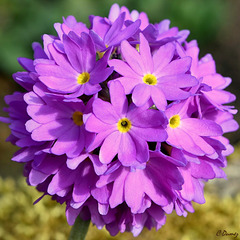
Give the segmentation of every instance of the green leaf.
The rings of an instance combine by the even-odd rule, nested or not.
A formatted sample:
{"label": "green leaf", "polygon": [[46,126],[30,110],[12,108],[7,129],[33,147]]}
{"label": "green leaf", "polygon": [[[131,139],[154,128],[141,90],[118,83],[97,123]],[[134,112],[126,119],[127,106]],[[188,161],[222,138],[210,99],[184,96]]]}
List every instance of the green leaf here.
{"label": "green leaf", "polygon": [[89,226],[90,222],[90,220],[86,221],[84,221],[79,217],[78,216],[72,228],[70,233],[69,240],[84,240],[86,236]]}

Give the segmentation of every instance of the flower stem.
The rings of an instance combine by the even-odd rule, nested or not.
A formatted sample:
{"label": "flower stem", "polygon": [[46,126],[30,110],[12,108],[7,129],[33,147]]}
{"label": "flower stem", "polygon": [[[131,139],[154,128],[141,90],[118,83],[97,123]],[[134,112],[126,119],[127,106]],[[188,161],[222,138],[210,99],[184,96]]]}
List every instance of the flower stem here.
{"label": "flower stem", "polygon": [[72,228],[70,233],[69,240],[85,240],[86,235],[89,227],[90,221],[91,220],[84,221],[79,217],[78,216]]}

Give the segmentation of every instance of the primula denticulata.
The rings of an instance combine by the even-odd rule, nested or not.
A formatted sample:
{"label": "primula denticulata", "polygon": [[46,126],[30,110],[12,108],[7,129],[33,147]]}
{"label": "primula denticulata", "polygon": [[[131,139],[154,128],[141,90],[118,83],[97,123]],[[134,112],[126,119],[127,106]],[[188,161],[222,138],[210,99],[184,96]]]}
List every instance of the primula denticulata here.
{"label": "primula denticulata", "polygon": [[91,27],[87,28],[84,23],[79,22],[72,16],[63,19],[63,23],[55,23],[56,36],[43,34],[43,47],[38,43],[33,43],[34,59],[19,58],[19,62],[25,71],[13,74],[14,80],[26,90],[22,92],[17,92],[5,97],[9,118],[1,117],[1,121],[8,123],[12,133],[7,140],[20,148],[11,160],[24,163],[24,174],[29,185],[35,186],[44,195],[51,195],[57,202],[66,204],[66,216],[69,224],[73,225],[78,216],[84,220],[91,220],[99,229],[105,226],[112,236],[120,232],[131,231],[134,236],[138,236],[144,227],[160,229],[165,223],[166,215],[175,210],[178,215],[186,216],[188,212],[193,212],[192,201],[201,204],[205,202],[203,189],[204,183],[210,179],[227,177],[222,169],[227,166],[226,157],[233,152],[233,148],[223,134],[238,130],[238,124],[232,117],[237,111],[227,104],[235,100],[235,96],[224,89],[231,83],[231,79],[216,73],[215,62],[210,54],[198,59],[199,49],[196,41],[187,41],[189,30],[179,31],[177,27],[170,28],[170,20],[165,20],[155,24],[149,23],[147,15],[114,4],[110,10],[108,18],[90,16]]}

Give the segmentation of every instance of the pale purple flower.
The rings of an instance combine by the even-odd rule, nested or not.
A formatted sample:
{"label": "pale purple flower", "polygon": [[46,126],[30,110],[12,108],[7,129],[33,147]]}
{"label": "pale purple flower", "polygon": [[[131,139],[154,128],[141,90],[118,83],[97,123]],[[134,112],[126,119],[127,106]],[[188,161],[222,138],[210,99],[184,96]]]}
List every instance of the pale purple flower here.
{"label": "pale purple flower", "polygon": [[125,166],[137,166],[148,161],[149,155],[149,151],[147,142],[161,142],[166,140],[167,136],[164,127],[166,123],[166,120],[162,112],[152,109],[147,109],[146,106],[139,108],[132,104],[128,107],[128,102],[121,84],[117,81],[111,82],[109,87],[110,91],[111,103],[103,101],[100,99],[96,99],[93,103],[93,114],[88,119],[86,123],[86,129],[91,132],[97,133],[96,137],[89,149],[94,149],[101,146],[99,155],[101,163],[110,163],[117,153],[119,161]]}
{"label": "pale purple flower", "polygon": [[132,232],[133,236],[138,236],[145,226],[150,230],[154,227],[158,230],[164,225],[166,221],[166,217],[164,211],[158,207],[154,204],[150,207],[143,213],[139,214],[133,214],[127,206],[123,204],[113,209],[109,209],[109,212],[105,215],[101,215],[99,212],[99,203],[93,199],[89,199],[81,208],[77,209],[72,208],[68,203],[66,213],[69,224],[73,224],[75,220],[78,215],[85,220],[91,219],[92,223],[96,225],[100,230],[105,225],[107,230],[109,231],[112,236],[116,235],[119,231],[123,233],[127,231]]}
{"label": "pale purple flower", "polygon": [[24,94],[19,92],[15,92],[14,94],[5,96],[4,100],[5,100],[6,104],[8,104],[8,108],[4,108],[5,112],[8,112],[9,118],[4,117],[0,117],[0,121],[4,122],[9,124],[9,128],[11,129],[11,133],[9,137],[8,137],[6,141],[10,141],[11,143],[20,147],[23,147],[28,146],[34,144],[34,143],[26,130],[25,125],[26,121],[29,120],[29,116],[27,115],[26,110],[27,105],[24,101],[23,98]]}
{"label": "pale purple flower", "polygon": [[[134,171],[130,171],[130,168],[121,166],[118,162],[113,163],[110,169],[110,174],[106,173],[100,177],[96,184],[99,189],[104,187],[110,189],[109,196],[109,204],[110,208],[114,208],[120,204],[125,202],[134,214],[143,213],[146,209],[150,207],[153,202],[159,206],[163,207],[168,205],[176,200],[175,190],[180,190],[183,183],[182,177],[178,170],[177,166],[184,166],[184,163],[179,161],[176,166],[176,160],[159,152],[151,152],[145,169],[137,169]],[[101,195],[98,195],[98,201],[101,202]],[[116,169],[114,172],[111,168]]]}
{"label": "pale purple flower", "polygon": [[[80,208],[91,196],[91,190],[95,188],[95,186],[98,176],[94,170],[96,162],[99,169],[104,166],[98,161],[100,163],[97,163],[97,156],[93,157],[96,159],[93,162],[89,161],[85,161],[81,163],[74,169],[69,169],[66,164],[66,155],[57,156],[52,154],[42,152],[34,156],[34,160],[26,164],[25,169],[25,175],[29,184],[33,186],[38,186],[39,190],[44,192],[54,197],[59,201],[65,201],[69,200],[70,206],[76,208]],[[62,176],[68,176],[67,180]],[[89,159],[93,159],[91,156]]]}
{"label": "pale purple flower", "polygon": [[[13,74],[13,79],[21,86],[28,91],[31,91],[33,87],[34,84],[39,81],[38,79],[38,75],[35,70],[34,61],[34,60],[26,58],[20,57],[22,58],[18,58],[18,61],[21,66],[27,71],[23,72],[17,72]],[[34,53],[34,59],[39,59],[39,58],[43,59],[47,59],[47,55],[42,48],[42,47],[39,43],[35,42],[32,45],[32,46]]]}
{"label": "pale purple flower", "polygon": [[56,30],[61,41],[59,41],[60,45],[63,39],[63,35],[65,34],[67,35],[72,31],[78,35],[80,37],[82,32],[89,33],[89,30],[85,24],[81,22],[77,22],[76,18],[73,16],[69,16],[65,19],[64,17],[63,19],[63,23],[55,23],[54,26]]}
{"label": "pale purple flower", "polygon": [[[135,22],[124,28],[123,29],[125,18],[125,12],[122,12],[113,23],[107,23],[101,18],[97,17],[93,17],[92,22],[92,24],[90,34],[95,44],[97,51],[104,52],[107,48],[119,46],[122,41],[127,39],[133,36],[133,34],[137,31],[139,27],[141,22],[140,20],[136,20]],[[106,26],[103,29],[102,25]]]}
{"label": "pale purple flower", "polygon": [[209,158],[205,156],[201,157],[201,156],[198,157],[183,151],[183,156],[190,162],[184,167],[180,167],[179,170],[184,180],[184,185],[183,183],[182,188],[178,193],[178,199],[175,201],[174,206],[177,214],[181,216],[181,215],[186,216],[187,214],[186,210],[192,213],[194,210],[191,203],[192,201],[196,202],[200,204],[205,204],[204,191],[204,183],[210,179],[219,178],[226,178],[226,174],[224,172],[221,168],[226,167],[226,159],[221,158],[213,159]]}
{"label": "pale purple flower", "polygon": [[70,98],[78,97],[84,95],[91,95],[96,93],[101,90],[100,83],[107,79],[112,72],[112,68],[107,68],[107,61],[110,52],[106,53],[102,59],[96,61],[96,53],[94,45],[90,36],[83,32],[80,37],[73,32],[71,32],[67,35],[63,34],[63,45],[65,53],[63,54],[56,49],[53,44],[48,44],[48,48],[53,60],[40,60],[35,62],[36,66],[36,70],[39,75],[40,81],[44,83],[51,91],[63,94]]}
{"label": "pale purple flower", "polygon": [[36,84],[34,87],[34,92],[30,92],[25,94],[24,98],[27,104],[28,104],[27,111],[31,119],[26,123],[26,127],[29,132],[31,132],[31,138],[35,141],[43,142],[46,141],[55,141],[50,150],[52,153],[58,155],[65,154],[69,157],[77,157],[85,149],[89,146],[94,136],[95,135],[86,131],[83,120],[85,114],[88,114],[91,109],[91,100],[86,107],[81,100],[69,101],[64,101],[60,98],[57,99],[46,95],[40,84]]}
{"label": "pale purple flower", "polygon": [[120,14],[124,12],[126,14],[125,19],[125,20],[129,20],[133,22],[134,22],[139,19],[141,20],[141,24],[139,28],[142,30],[146,28],[149,24],[149,22],[147,14],[144,12],[139,13],[138,11],[134,10],[130,12],[129,9],[124,6],[121,7],[116,3],[112,5],[109,12],[108,19],[112,22],[113,22],[118,18]]}
{"label": "pale purple flower", "polygon": [[232,114],[236,114],[237,111],[231,106],[222,105],[235,101],[236,97],[231,93],[224,90],[231,82],[231,79],[224,77],[216,72],[215,62],[210,54],[207,54],[199,60],[199,49],[196,41],[192,41],[186,44],[186,51],[183,51],[178,48],[179,52],[181,56],[189,56],[192,58],[192,62],[190,70],[191,74],[199,80],[199,84],[193,87],[190,91],[196,100],[199,108],[203,108],[199,112],[200,116],[211,104],[215,107],[222,111],[228,111],[232,113]]}
{"label": "pale purple flower", "polygon": [[160,42],[161,40],[166,39],[174,39],[181,43],[185,41],[188,36],[190,32],[189,30],[183,30],[179,31],[178,28],[179,27],[174,27],[170,28],[170,20],[166,19],[164,20],[163,20],[157,24],[155,24],[156,29],[157,27],[158,33],[156,39],[156,41]]}
{"label": "pale purple flower", "polygon": [[165,111],[167,117],[169,122],[167,127],[168,139],[165,141],[172,146],[177,147],[195,155],[200,156],[207,154],[208,155],[214,155],[216,152],[215,148],[208,142],[208,138],[222,135],[222,128],[218,124],[213,121],[209,120],[199,119],[191,117],[191,113],[195,112],[197,110],[192,108],[187,100],[177,104],[174,104]]}
{"label": "pale purple flower", "polygon": [[[237,131],[239,127],[237,121],[233,119],[233,115],[228,111],[219,111],[219,110],[215,108],[211,108],[209,109],[203,113],[203,119],[208,119],[214,121],[221,126],[223,133],[227,133]],[[222,136],[218,136],[214,138],[216,139],[222,143],[225,147],[226,148],[222,151],[222,155],[224,156],[227,156],[233,153],[234,151],[234,149],[230,142],[226,137]]]}
{"label": "pale purple flower", "polygon": [[8,112],[9,118],[4,117],[0,117],[0,121],[10,124],[9,125],[11,132],[10,136],[5,140],[21,148],[13,154],[12,161],[25,163],[33,160],[34,156],[38,153],[49,148],[50,143],[34,141],[31,137],[31,135],[26,129],[26,122],[31,119],[27,113],[27,105],[24,100],[24,93],[16,92],[14,94],[5,96],[5,101],[8,105],[8,108],[3,109]]}
{"label": "pale purple flower", "polygon": [[190,67],[191,63],[191,58],[187,57],[180,59],[173,60],[175,52],[175,47],[173,43],[168,43],[160,48],[152,55],[148,42],[142,34],[140,34],[140,53],[130,45],[127,41],[123,41],[121,45],[121,52],[125,61],[114,59],[109,61],[109,65],[114,66],[114,70],[123,76],[116,79],[121,82],[124,87],[125,93],[128,94],[132,93],[132,97],[133,101],[137,106],[141,106],[147,103],[150,98],[159,110],[165,110],[167,104],[167,100],[178,100],[185,99],[190,96],[190,92],[183,90],[183,89],[197,84],[197,80],[189,74],[186,74]]}

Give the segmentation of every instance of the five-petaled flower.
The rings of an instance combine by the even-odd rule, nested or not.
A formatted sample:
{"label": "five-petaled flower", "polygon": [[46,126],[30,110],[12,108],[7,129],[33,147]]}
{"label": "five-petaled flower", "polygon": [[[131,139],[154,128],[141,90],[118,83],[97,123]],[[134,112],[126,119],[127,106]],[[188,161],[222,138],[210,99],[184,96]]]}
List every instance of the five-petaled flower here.
{"label": "five-petaled flower", "polygon": [[111,82],[109,87],[110,93],[111,103],[98,99],[93,102],[93,114],[88,119],[86,123],[86,128],[88,131],[98,133],[90,148],[90,150],[100,146],[101,144],[99,155],[101,162],[107,164],[113,160],[116,154],[118,154],[118,158],[123,166],[140,167],[140,164],[148,162],[149,156],[149,151],[147,141],[152,142],[162,142],[166,140],[167,136],[166,132],[164,128],[166,124],[166,119],[163,113],[154,109],[148,109],[148,105],[141,107],[136,107],[133,103],[129,106],[124,90],[120,82],[116,81],[117,82]]}

